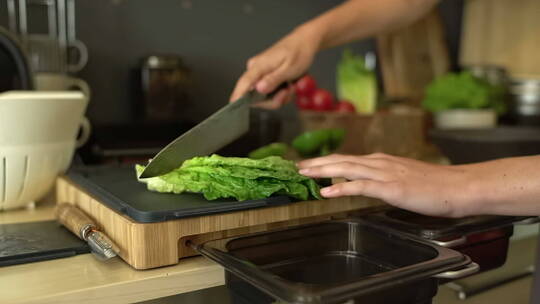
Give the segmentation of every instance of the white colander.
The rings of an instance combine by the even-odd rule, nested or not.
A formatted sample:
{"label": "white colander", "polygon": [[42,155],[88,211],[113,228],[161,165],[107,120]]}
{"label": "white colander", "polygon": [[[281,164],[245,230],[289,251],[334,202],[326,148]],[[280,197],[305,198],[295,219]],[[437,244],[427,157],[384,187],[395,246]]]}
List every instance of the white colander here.
{"label": "white colander", "polygon": [[[40,199],[50,190],[57,176],[68,168],[72,158],[75,147],[87,140],[90,130],[88,120],[83,116],[88,102],[87,98],[80,92],[72,91],[59,92],[27,91],[13,91],[0,94],[0,210],[5,210],[23,207]],[[76,136],[82,126],[81,138],[77,141]]]}

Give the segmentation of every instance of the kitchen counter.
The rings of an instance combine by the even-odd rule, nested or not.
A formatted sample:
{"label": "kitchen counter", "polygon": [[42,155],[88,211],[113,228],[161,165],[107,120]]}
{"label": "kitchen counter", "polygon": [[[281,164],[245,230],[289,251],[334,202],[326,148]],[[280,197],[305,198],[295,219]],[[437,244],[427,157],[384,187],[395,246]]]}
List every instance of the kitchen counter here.
{"label": "kitchen counter", "polygon": [[[221,267],[202,257],[185,258],[177,265],[142,271],[135,270],[119,258],[115,258],[106,262],[100,262],[90,254],[83,254],[78,256],[47,261],[4,267],[0,267],[0,303],[6,304],[29,303],[81,304],[86,303],[130,303],[178,294],[216,286],[224,284],[224,275]],[[39,205],[34,209],[28,209],[6,212],[0,212],[0,224],[23,222],[47,220],[53,219],[54,204],[50,201]]]}
{"label": "kitchen counter", "polygon": [[[4,304],[33,303],[76,303],[80,304],[89,303],[130,303],[160,298],[217,286],[224,284],[224,271],[220,266],[202,257],[185,258],[176,265],[148,270],[136,270],[120,259],[116,258],[106,262],[99,261],[90,254],[77,255],[79,256],[5,267],[0,267],[0,303]],[[0,212],[0,224],[49,220],[54,219],[54,198],[50,197],[35,208],[31,208],[5,212]]]}
{"label": "kitchen counter", "polygon": [[[56,304],[123,303],[131,303],[138,302],[175,295],[217,286],[224,284],[224,271],[222,267],[202,257],[196,257],[184,258],[176,265],[146,270],[136,270],[119,258],[115,258],[105,262],[99,261],[90,254],[83,254],[78,256],[11,266],[0,267],[0,304],[38,303],[43,304],[52,303]],[[55,198],[49,198],[36,207],[6,212],[0,212],[0,224],[50,220],[54,219]],[[373,207],[372,203],[366,204],[366,208]]]}

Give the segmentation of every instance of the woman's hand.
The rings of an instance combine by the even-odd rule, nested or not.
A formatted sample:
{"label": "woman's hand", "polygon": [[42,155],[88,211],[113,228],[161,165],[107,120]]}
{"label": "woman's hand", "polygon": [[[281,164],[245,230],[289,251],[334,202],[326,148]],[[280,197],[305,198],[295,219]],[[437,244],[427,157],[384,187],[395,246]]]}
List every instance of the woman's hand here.
{"label": "woman's hand", "polygon": [[[320,34],[308,27],[300,27],[265,51],[248,60],[247,65],[247,69],[239,79],[231,96],[229,101],[235,101],[250,90],[255,89],[261,93],[266,94],[271,92],[282,83],[298,77],[305,72],[312,62],[316,53],[319,49],[320,39]],[[290,99],[294,90],[290,87],[277,93],[272,100],[261,106],[267,108],[277,108]]]}
{"label": "woman's hand", "polygon": [[[414,22],[435,5],[438,0],[417,0],[413,1],[395,0],[380,0],[376,1],[354,0],[349,0],[305,23],[268,49],[248,61],[246,70],[238,81],[230,99],[232,103],[250,90],[255,89],[264,94],[270,93],[280,84],[298,77],[305,72],[312,62],[315,54],[319,49],[332,47],[372,36],[379,33],[393,30]],[[270,108],[277,108],[290,98],[293,90],[283,90],[274,96],[273,101],[264,107]]]}
{"label": "woman's hand", "polygon": [[343,177],[349,181],[322,188],[320,193],[327,198],[346,196],[363,195],[378,198],[398,207],[427,215],[453,217],[464,215],[467,211],[463,206],[467,199],[466,195],[469,187],[467,170],[461,167],[446,166],[430,164],[414,160],[382,154],[373,154],[364,156],[340,155],[336,154],[304,161],[298,164],[301,174],[311,177]]}
{"label": "woman's hand", "polygon": [[427,215],[451,217],[457,217],[486,214],[503,215],[540,215],[540,156],[516,157],[472,164],[453,166],[436,165],[405,158],[376,153],[368,156],[332,155],[299,162],[300,173],[310,177],[343,177],[349,181],[321,189],[321,194],[327,198],[343,196],[362,195],[378,198],[398,207]]}

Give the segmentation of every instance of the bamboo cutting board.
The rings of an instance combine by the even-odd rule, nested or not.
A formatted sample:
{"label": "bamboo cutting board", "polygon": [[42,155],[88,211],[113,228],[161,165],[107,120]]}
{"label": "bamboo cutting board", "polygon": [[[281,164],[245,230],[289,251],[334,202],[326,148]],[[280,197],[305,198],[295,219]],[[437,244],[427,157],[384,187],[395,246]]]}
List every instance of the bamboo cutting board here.
{"label": "bamboo cutting board", "polygon": [[97,223],[102,229],[120,248],[120,257],[134,268],[139,269],[146,269],[176,264],[181,258],[196,255],[185,243],[189,240],[202,241],[234,236],[326,220],[336,217],[342,217],[350,211],[368,210],[382,205],[382,201],[363,197],[332,199],[300,202],[265,208],[261,208],[184,218],[160,222],[144,223],[136,222],[127,216],[110,208],[90,194],[68,177],[64,176],[57,179],[57,203],[65,202],[76,205]]}
{"label": "bamboo cutting board", "polygon": [[500,65],[506,68],[511,76],[521,78],[540,78],[540,0],[469,0],[465,1],[460,58],[461,64],[465,66],[475,64],[493,64]]}

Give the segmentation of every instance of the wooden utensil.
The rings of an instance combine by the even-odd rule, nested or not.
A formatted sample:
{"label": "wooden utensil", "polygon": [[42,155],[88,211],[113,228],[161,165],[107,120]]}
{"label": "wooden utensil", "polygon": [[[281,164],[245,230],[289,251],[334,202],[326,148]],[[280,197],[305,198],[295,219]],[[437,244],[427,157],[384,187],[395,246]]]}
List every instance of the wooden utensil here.
{"label": "wooden utensil", "polygon": [[450,63],[444,32],[440,15],[436,8],[422,19],[409,26],[394,32],[382,35],[376,37],[379,60],[381,68],[385,94],[387,98],[410,101],[412,105],[419,105],[424,93],[425,87],[436,77],[445,73],[449,70]]}
{"label": "wooden utensil", "polygon": [[505,67],[512,77],[521,78],[540,78],[540,57],[538,53],[540,49],[540,1],[534,0],[509,1],[505,0],[470,0],[465,2],[462,35],[460,54],[460,61],[462,65],[493,64]]}

